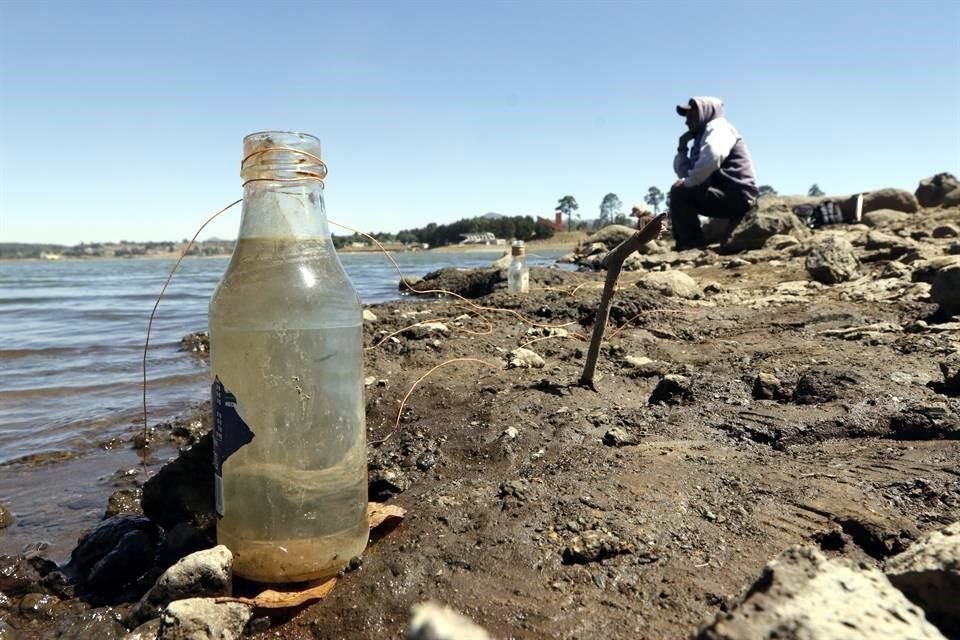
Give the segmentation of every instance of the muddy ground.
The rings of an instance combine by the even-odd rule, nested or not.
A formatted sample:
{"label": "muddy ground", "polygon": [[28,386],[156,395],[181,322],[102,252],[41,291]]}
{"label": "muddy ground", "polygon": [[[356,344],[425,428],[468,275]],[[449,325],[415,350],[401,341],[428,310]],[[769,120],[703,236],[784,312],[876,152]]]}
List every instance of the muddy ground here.
{"label": "muddy ground", "polygon": [[[960,339],[952,318],[937,316],[924,283],[879,277],[889,261],[860,249],[862,278],[830,286],[809,281],[802,254],[764,250],[732,257],[694,250],[666,262],[693,277],[704,292],[690,300],[635,286],[643,273],[624,272],[612,312],[609,338],[598,366],[597,392],[578,386],[602,274],[563,274],[523,296],[499,292],[476,300],[473,304],[515,312],[483,310],[452,299],[420,298],[371,307],[378,319],[365,325],[371,499],[392,501],[408,510],[402,525],[369,546],[360,567],[344,576],[328,600],[272,619],[273,627],[255,632],[253,638],[401,638],[413,604],[430,599],[449,604],[501,638],[684,638],[731,606],[755,581],[767,561],[797,542],[818,545],[829,555],[859,559],[871,566],[904,549],[921,534],[960,519],[960,399],[947,395],[939,362],[956,360]],[[543,368],[508,368],[509,352],[549,331],[559,325],[571,334],[529,344],[545,361]],[[960,220],[960,211],[915,214],[911,230]],[[417,379],[433,367],[457,357],[481,360],[446,364],[415,389],[394,429],[401,401]],[[651,395],[666,374],[681,374],[680,389],[651,404]],[[935,253],[948,254],[955,239],[927,236],[919,238]],[[441,321],[448,331],[417,329],[387,337],[414,322]],[[755,380],[762,372],[780,381],[755,392]]]}

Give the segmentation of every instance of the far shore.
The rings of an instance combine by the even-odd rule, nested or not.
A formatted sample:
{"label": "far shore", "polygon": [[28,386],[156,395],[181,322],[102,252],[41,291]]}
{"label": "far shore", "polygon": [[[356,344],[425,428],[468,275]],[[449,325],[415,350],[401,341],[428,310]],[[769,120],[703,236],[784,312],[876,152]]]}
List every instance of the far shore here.
{"label": "far shore", "polygon": [[[451,245],[424,249],[411,245],[383,244],[384,248],[391,253],[506,253],[510,251],[511,243],[508,241],[503,244],[473,244]],[[97,260],[173,260],[179,257],[179,252],[164,252],[136,255],[114,256],[64,256],[54,259],[36,257],[22,258],[13,257],[0,259],[0,263],[7,262],[73,262]],[[560,232],[552,238],[544,240],[536,240],[525,243],[528,249],[572,249],[590,234],[586,231]],[[346,254],[382,252],[379,247],[372,245],[359,247],[344,247],[337,250],[338,253]],[[185,258],[208,259],[230,257],[230,252],[210,255],[189,255]]]}

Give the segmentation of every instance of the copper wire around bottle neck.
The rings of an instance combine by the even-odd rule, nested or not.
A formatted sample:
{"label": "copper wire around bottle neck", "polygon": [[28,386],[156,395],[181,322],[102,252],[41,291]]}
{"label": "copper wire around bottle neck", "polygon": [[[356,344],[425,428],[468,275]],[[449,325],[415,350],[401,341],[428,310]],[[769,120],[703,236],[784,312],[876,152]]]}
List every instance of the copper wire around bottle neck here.
{"label": "copper wire around bottle neck", "polygon": [[314,171],[299,169],[289,171],[302,177],[290,178],[253,178],[246,180],[242,183],[243,187],[252,182],[264,181],[269,182],[297,182],[303,180],[318,180],[323,188],[325,179],[328,174],[328,165],[319,157],[306,151],[291,147],[278,146],[274,147],[268,147],[254,151],[243,158],[241,162],[241,174],[247,161],[253,157],[267,152],[276,151],[284,151],[299,154],[308,158],[319,165],[320,171]]}

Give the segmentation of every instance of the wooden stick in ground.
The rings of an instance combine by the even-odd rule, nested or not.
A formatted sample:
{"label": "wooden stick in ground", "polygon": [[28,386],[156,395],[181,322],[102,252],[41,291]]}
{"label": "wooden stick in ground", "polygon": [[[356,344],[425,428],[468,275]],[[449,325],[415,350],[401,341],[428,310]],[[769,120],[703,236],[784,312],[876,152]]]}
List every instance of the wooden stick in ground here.
{"label": "wooden stick in ground", "polygon": [[640,230],[609,252],[605,260],[607,272],[604,286],[596,313],[591,342],[582,374],[578,385],[588,387],[595,391],[594,375],[600,348],[609,316],[609,311],[616,283],[620,274],[624,260],[643,245],[657,237],[662,229],[665,216],[659,215],[648,223]]}

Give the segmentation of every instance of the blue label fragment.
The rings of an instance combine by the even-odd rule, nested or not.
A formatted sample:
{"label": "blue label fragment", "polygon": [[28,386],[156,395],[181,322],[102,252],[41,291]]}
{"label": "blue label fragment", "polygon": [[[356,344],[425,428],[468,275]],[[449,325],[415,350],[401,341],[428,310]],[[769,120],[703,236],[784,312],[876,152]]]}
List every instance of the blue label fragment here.
{"label": "blue label fragment", "polygon": [[215,482],[215,504],[217,513],[221,518],[224,514],[223,503],[222,476],[223,465],[228,458],[254,439],[254,434],[238,413],[236,396],[225,389],[217,376],[212,386],[213,432],[213,442]]}

